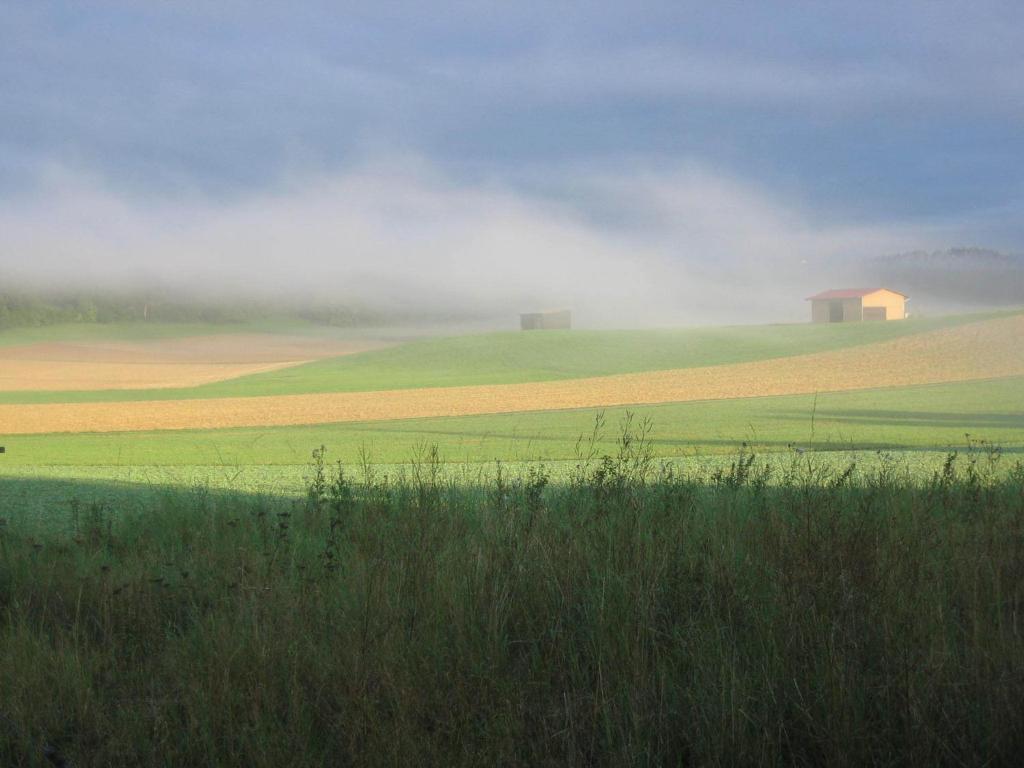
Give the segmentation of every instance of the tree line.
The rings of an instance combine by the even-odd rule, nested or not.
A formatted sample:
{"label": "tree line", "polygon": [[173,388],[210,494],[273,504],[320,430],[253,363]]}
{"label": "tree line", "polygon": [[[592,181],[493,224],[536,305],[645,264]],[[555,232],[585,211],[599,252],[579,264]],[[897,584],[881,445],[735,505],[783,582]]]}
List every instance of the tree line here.
{"label": "tree line", "polygon": [[243,302],[228,304],[175,300],[153,296],[124,296],[94,295],[81,293],[51,294],[14,290],[0,291],[0,328],[33,327],[69,323],[107,323],[137,321],[178,322],[208,322],[217,323],[240,322],[268,317],[270,308]]}
{"label": "tree line", "polygon": [[273,319],[294,319],[321,325],[348,327],[375,325],[422,320],[421,315],[391,312],[341,301],[307,300],[276,301],[241,298],[223,299],[205,299],[142,291],[135,293],[110,293],[75,291],[62,292],[4,287],[0,284],[0,329],[43,326],[69,323],[80,324],[131,322],[194,323],[228,324]]}

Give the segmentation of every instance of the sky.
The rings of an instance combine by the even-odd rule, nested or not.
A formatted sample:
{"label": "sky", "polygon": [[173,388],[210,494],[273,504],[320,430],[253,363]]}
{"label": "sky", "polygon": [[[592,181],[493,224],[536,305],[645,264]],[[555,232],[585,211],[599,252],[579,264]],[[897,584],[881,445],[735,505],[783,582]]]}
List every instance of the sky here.
{"label": "sky", "polygon": [[[828,277],[826,265],[908,250],[974,245],[1024,252],[1024,5],[1018,2],[526,2],[508,3],[0,2],[0,270],[98,283],[131,277],[259,291],[318,288],[400,304],[476,307],[557,303],[617,309],[622,318],[720,302],[720,292],[749,287],[741,302],[768,317],[783,316],[799,291]],[[784,290],[767,299],[756,289],[770,279]]]}

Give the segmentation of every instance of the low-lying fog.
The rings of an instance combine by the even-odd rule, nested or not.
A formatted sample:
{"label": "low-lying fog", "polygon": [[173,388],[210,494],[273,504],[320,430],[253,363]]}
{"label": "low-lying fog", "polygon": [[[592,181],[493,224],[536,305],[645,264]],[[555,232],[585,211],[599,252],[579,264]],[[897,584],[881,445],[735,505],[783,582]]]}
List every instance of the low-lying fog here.
{"label": "low-lying fog", "polygon": [[608,326],[799,321],[807,318],[805,295],[863,277],[862,262],[882,254],[941,247],[973,239],[971,222],[854,224],[824,221],[769,191],[694,165],[667,170],[587,170],[513,186],[492,181],[449,179],[424,164],[407,160],[366,166],[338,177],[294,179],[273,192],[229,199],[133,197],[92,179],[52,170],[31,194],[5,206],[0,213],[0,267],[15,279],[81,288],[151,285],[198,294],[350,302],[389,311],[501,316],[532,308],[570,307],[579,325]]}

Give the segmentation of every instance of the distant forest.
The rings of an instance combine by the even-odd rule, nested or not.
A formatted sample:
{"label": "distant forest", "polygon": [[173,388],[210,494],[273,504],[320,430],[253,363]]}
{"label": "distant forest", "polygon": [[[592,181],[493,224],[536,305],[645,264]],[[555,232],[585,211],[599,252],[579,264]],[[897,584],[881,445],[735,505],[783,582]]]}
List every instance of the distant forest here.
{"label": "distant forest", "polygon": [[952,248],[944,250],[911,252],[871,259],[861,265],[862,274],[859,280],[865,283],[890,286],[909,293],[915,301],[930,300],[934,303],[952,303],[982,306],[1018,306],[1024,304],[1024,257],[982,248]]}
{"label": "distant forest", "polygon": [[350,326],[374,324],[389,319],[380,313],[371,310],[319,304],[299,306],[248,300],[200,300],[176,298],[157,294],[94,294],[79,292],[50,292],[26,289],[6,289],[0,286],[0,328],[33,327],[67,323],[108,323],[138,321],[229,324],[277,318],[294,318],[325,325]]}

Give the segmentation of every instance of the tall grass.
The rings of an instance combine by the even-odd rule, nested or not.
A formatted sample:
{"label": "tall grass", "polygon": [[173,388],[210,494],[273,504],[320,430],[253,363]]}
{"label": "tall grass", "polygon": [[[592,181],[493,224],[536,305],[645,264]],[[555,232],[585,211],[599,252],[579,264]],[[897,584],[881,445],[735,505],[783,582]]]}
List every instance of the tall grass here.
{"label": "tall grass", "polygon": [[376,765],[1013,764],[1024,747],[1024,468],[996,472],[999,455],[955,457],[928,481],[917,481],[892,462],[866,473],[818,465],[802,455],[779,477],[746,450],[728,467],[700,477],[651,461],[643,424],[628,426],[614,456],[599,456],[584,443],[569,479],[555,483],[541,467],[511,476],[500,468],[486,485],[457,482],[429,450],[400,478],[375,469],[331,466],[324,451],[316,452],[307,495],[301,502],[194,491],[164,497],[142,516],[94,504],[75,507],[65,529],[43,534],[0,523],[0,765],[34,765],[63,759],[76,766],[199,765],[238,766]]}

